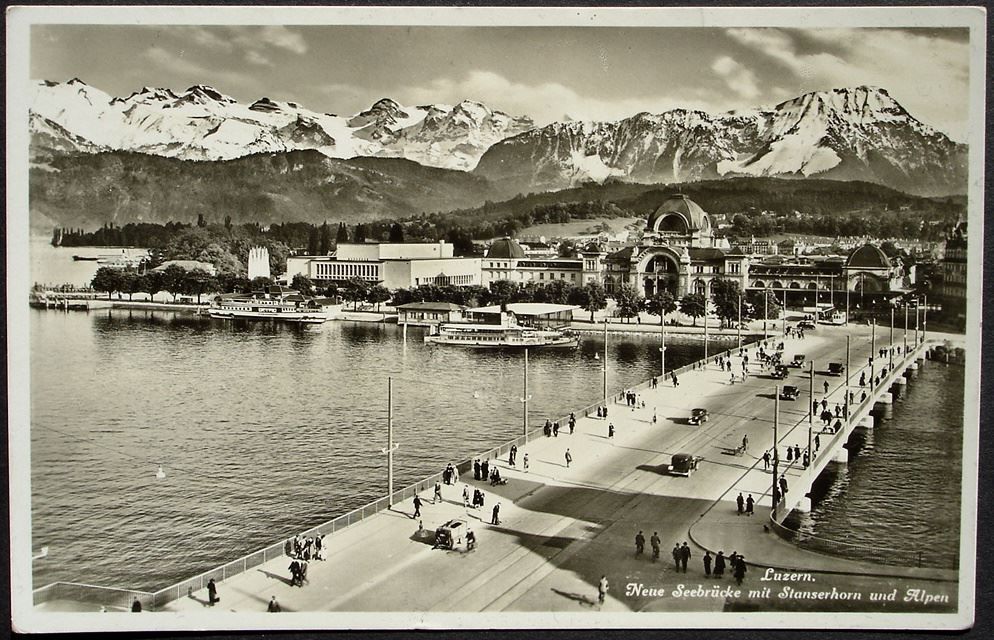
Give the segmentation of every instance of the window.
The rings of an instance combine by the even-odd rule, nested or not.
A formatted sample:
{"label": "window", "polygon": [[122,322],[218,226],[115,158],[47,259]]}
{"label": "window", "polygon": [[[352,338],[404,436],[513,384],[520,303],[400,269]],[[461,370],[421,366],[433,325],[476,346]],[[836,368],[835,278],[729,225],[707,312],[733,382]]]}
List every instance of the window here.
{"label": "window", "polygon": [[544,276],[545,276],[544,272],[540,273],[539,274],[539,280],[543,280],[545,279]]}

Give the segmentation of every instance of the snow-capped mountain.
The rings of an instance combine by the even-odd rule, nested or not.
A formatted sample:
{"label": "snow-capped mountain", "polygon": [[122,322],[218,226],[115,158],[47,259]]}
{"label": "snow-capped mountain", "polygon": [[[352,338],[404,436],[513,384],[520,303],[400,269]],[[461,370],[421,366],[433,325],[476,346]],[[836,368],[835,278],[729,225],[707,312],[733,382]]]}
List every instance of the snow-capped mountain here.
{"label": "snow-capped mountain", "polygon": [[55,153],[121,150],[193,160],[227,160],[255,153],[313,149],[335,159],[362,156],[402,157],[430,166],[471,171],[482,154],[495,142],[533,127],[528,117],[513,117],[470,100],[457,104],[404,107],[389,99],[378,100],[370,109],[349,118],[311,111],[293,102],[282,102],[264,97],[247,106],[207,85],[196,85],[178,94],[169,89],[146,87],[124,98],[114,97],[75,78],[65,83],[42,81],[34,83],[30,112],[35,156]]}
{"label": "snow-capped mountain", "polygon": [[592,180],[599,181],[612,177],[642,182],[676,182],[737,176],[788,176],[867,180],[912,193],[927,194],[964,193],[967,173],[966,146],[952,142],[946,135],[915,119],[883,89],[862,86],[809,93],[772,107],[716,114],[678,109],[656,115],[641,113],[617,122],[561,122],[525,132],[494,144],[479,161],[475,172],[514,192],[561,188]]}

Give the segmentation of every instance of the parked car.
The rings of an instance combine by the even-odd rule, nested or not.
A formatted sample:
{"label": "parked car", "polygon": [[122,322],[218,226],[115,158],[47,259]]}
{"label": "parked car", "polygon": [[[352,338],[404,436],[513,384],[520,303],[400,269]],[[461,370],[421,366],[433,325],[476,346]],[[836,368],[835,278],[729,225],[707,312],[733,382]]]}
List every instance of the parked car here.
{"label": "parked car", "polygon": [[844,364],[837,362],[831,362],[828,367],[828,374],[834,376],[842,376],[845,372],[845,368]]}
{"label": "parked car", "polygon": [[772,377],[778,379],[785,379],[789,374],[789,370],[787,366],[782,364],[777,364],[774,368],[771,374]]}
{"label": "parked car", "polygon": [[806,330],[813,330],[816,328],[816,324],[811,320],[806,319],[799,322],[797,326],[798,328]]}
{"label": "parked car", "polygon": [[780,398],[784,400],[796,400],[799,396],[799,387],[791,385],[786,385],[782,387],[780,394]]}
{"label": "parked car", "polygon": [[452,549],[467,548],[467,538],[473,538],[472,534],[466,521],[461,519],[452,519],[437,528],[435,534],[435,547],[446,549]]}
{"label": "parked car", "polygon": [[798,368],[803,368],[806,362],[806,356],[803,354],[796,354],[789,365]]}
{"label": "parked car", "polygon": [[709,419],[709,417],[707,409],[701,408],[694,408],[691,413],[688,422],[693,425],[698,425],[707,422]]}

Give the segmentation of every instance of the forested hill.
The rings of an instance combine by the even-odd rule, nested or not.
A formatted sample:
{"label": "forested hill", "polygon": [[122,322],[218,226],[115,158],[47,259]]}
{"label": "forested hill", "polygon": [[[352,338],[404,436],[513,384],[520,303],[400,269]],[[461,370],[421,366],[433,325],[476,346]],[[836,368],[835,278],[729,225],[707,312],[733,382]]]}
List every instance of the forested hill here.
{"label": "forested hill", "polygon": [[[914,196],[872,183],[809,179],[734,178],[667,185],[649,185],[613,182],[600,185],[594,184],[553,192],[533,194],[431,217],[435,223],[466,228],[476,237],[511,235],[534,224],[606,217],[646,216],[674,193],[685,194],[710,214],[727,214],[729,222],[739,220],[738,233],[753,231],[759,235],[782,229],[786,217],[790,231],[810,232],[829,235],[893,235],[916,236],[921,222],[936,221],[938,230],[947,226],[966,210],[962,197],[934,198]],[[761,223],[755,230],[747,229],[743,218]]]}
{"label": "forested hill", "polygon": [[48,160],[47,164],[33,166],[30,175],[31,226],[50,232],[53,227],[94,229],[110,222],[121,226],[129,222],[195,222],[202,215],[210,222],[219,222],[229,215],[235,223],[322,222],[326,220],[341,220],[354,223],[471,206],[497,197],[486,180],[461,171],[434,168],[397,158],[331,159],[315,151],[258,154],[222,162],[197,162],[121,151],[87,155],[61,156]]}

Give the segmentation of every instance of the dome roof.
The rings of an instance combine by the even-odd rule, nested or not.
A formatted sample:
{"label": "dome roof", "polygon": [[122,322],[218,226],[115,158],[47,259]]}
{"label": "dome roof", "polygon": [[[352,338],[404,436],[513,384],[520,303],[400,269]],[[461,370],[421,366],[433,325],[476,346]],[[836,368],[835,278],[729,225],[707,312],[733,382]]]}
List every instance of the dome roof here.
{"label": "dome roof", "polygon": [[850,255],[845,266],[852,268],[866,268],[889,269],[893,266],[885,253],[876,246],[868,243],[854,250]]}
{"label": "dome roof", "polygon": [[684,195],[678,194],[669,198],[648,217],[646,229],[654,231],[667,230],[685,231],[704,230],[711,230],[711,225],[709,216],[701,207]]}
{"label": "dome roof", "polygon": [[526,254],[518,242],[510,238],[502,238],[493,242],[487,254],[487,258],[524,258]]}

